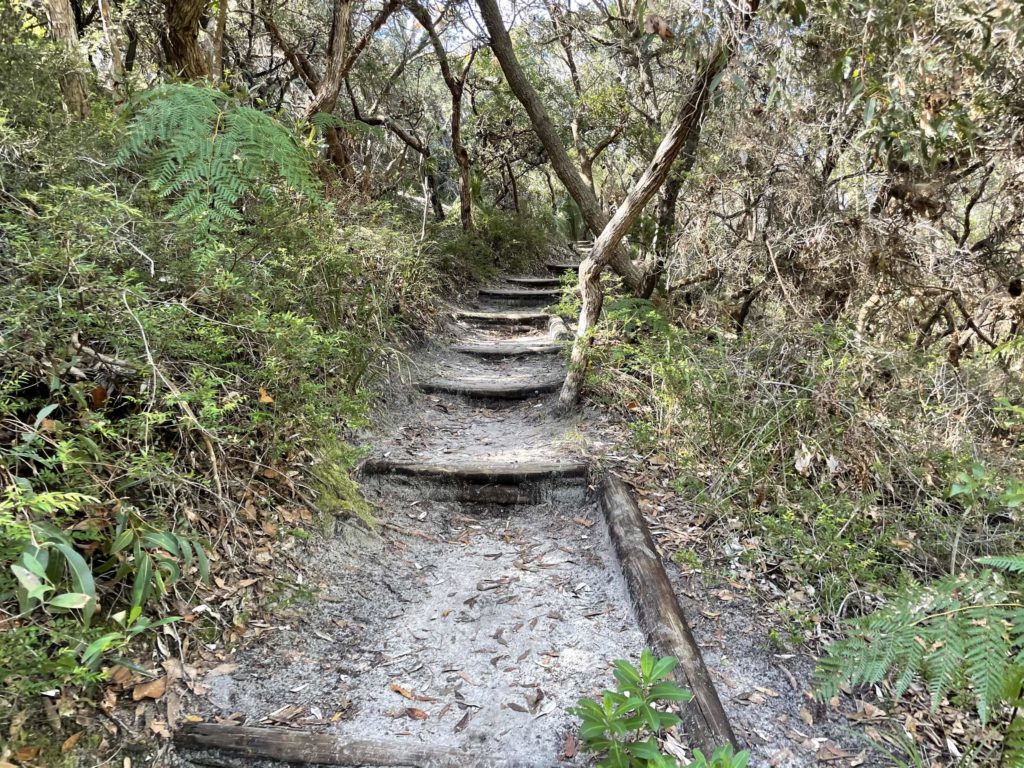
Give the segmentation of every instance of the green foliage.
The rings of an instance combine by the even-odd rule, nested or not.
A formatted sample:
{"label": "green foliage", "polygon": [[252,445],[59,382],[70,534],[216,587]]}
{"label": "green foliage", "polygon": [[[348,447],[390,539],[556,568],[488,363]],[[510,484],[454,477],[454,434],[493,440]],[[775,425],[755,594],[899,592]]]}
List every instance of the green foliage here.
{"label": "green foliage", "polygon": [[551,254],[560,240],[552,220],[513,214],[481,207],[475,213],[475,229],[468,233],[462,232],[444,239],[441,246],[443,255],[452,269],[464,272],[478,279],[490,278],[500,272],[512,273],[528,271],[537,267]]}
{"label": "green foliage", "polygon": [[828,655],[820,661],[817,676],[818,691],[824,699],[835,695],[841,683],[872,684],[892,675],[895,679],[894,695],[901,696],[916,679],[924,680],[935,708],[944,697],[970,690],[982,724],[997,720],[1004,727],[1004,764],[1016,765],[1024,760],[1024,744],[1019,735],[1024,729],[1018,709],[1024,702],[1024,605],[1020,575],[1024,570],[1024,556],[983,558],[982,564],[992,567],[976,573],[949,576],[924,585],[915,585],[899,591],[881,610],[848,623],[845,638],[829,646]]}
{"label": "green foliage", "polygon": [[[679,687],[671,678],[678,661],[673,657],[657,658],[647,649],[643,649],[638,668],[623,660],[616,660],[614,674],[617,684],[616,691],[606,690],[599,700],[582,699],[569,712],[581,718],[580,736],[584,750],[604,755],[597,764],[600,768],[674,768],[678,763],[674,758],[663,753],[657,739],[666,730],[681,723],[679,716],[665,708],[690,701],[693,695]],[[734,755],[730,747],[722,747],[709,758],[696,749],[691,765],[719,768],[745,768],[750,756],[745,752]]]}
{"label": "green foliage", "polygon": [[265,201],[280,200],[288,190],[311,199],[318,199],[317,183],[311,171],[311,157],[282,122],[212,87],[192,84],[161,84],[142,92],[134,101],[124,146],[114,162],[122,163],[134,158],[150,161],[146,171],[155,192],[174,201],[166,216],[171,219],[183,218],[196,223],[205,230],[221,229],[230,222],[242,222],[241,203],[250,196]]}
{"label": "green foliage", "polygon": [[[1016,398],[1020,383],[991,377],[992,364],[982,359],[951,377],[933,359],[918,352],[862,346],[842,327],[788,328],[735,339],[718,332],[699,332],[669,324],[664,311],[634,299],[609,300],[609,314],[594,347],[596,361],[590,383],[595,395],[624,416],[638,451],[664,455],[677,492],[710,516],[749,532],[752,556],[765,556],[789,584],[811,585],[815,602],[827,612],[854,608],[848,598],[851,583],[870,591],[898,586],[911,573],[921,581],[940,574],[951,562],[1014,549],[1024,542],[1015,520],[1020,484],[1004,477],[1016,473],[1013,454],[988,453],[983,478],[973,473],[990,426],[985,405],[990,382],[1008,383]],[[978,398],[979,406],[970,419],[950,422],[956,397]]]}
{"label": "green foliage", "polygon": [[[134,642],[175,619],[180,607],[204,598],[208,580],[234,538],[247,533],[248,518],[273,517],[284,507],[293,521],[313,521],[315,512],[373,518],[349,473],[359,454],[346,442],[372,402],[367,386],[384,368],[394,342],[414,322],[428,325],[445,287],[439,272],[450,263],[438,238],[420,239],[418,217],[386,203],[345,207],[296,205],[319,196],[308,154],[281,121],[217,90],[186,85],[156,87],[133,102],[128,123],[112,119],[98,99],[90,119],[77,126],[60,120],[42,127],[29,112],[52,82],[44,62],[13,74],[20,79],[0,95],[5,188],[0,206],[0,277],[6,286],[0,308],[0,574],[0,669],[0,695],[19,706],[45,689],[96,683],[103,665],[132,658]],[[40,45],[26,41],[18,53],[35,62]],[[152,183],[138,184],[137,170]]]}

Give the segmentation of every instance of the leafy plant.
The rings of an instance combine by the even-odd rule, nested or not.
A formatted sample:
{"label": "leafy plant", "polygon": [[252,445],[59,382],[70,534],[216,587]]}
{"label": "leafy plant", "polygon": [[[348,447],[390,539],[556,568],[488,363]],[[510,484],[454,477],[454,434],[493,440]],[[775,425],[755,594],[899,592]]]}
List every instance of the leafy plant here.
{"label": "leafy plant", "polygon": [[145,91],[137,98],[125,143],[115,162],[123,163],[132,158],[152,160],[153,165],[149,172],[153,189],[162,196],[176,199],[166,217],[192,219],[208,230],[218,229],[229,223],[243,220],[238,205],[247,195],[269,200],[277,198],[287,189],[310,198],[318,198],[317,182],[311,171],[310,156],[281,121],[214,88],[191,84],[162,84]]}
{"label": "leafy plant", "polygon": [[[638,668],[623,660],[614,661],[614,674],[617,684],[616,690],[605,690],[599,700],[582,699],[568,711],[582,719],[580,734],[584,750],[604,755],[597,765],[601,768],[674,768],[678,761],[662,752],[658,739],[663,732],[681,722],[680,717],[666,708],[671,705],[690,701],[693,695],[679,686],[670,678],[678,660],[672,656],[656,659],[650,650],[643,649]],[[731,746],[717,749],[709,759],[699,750],[695,750],[691,765],[721,768],[744,768],[750,756],[744,752],[734,755]]]}
{"label": "leafy plant", "polygon": [[894,675],[894,694],[900,697],[917,678],[925,681],[934,708],[948,695],[970,690],[981,723],[999,722],[1003,728],[1003,765],[1020,765],[1024,758],[1024,718],[1019,711],[1024,704],[1024,556],[981,557],[978,562],[988,567],[977,573],[952,575],[923,586],[915,586],[902,590],[881,610],[849,623],[845,638],[831,645],[817,672],[818,691],[822,698],[831,698],[842,684],[872,684]]}

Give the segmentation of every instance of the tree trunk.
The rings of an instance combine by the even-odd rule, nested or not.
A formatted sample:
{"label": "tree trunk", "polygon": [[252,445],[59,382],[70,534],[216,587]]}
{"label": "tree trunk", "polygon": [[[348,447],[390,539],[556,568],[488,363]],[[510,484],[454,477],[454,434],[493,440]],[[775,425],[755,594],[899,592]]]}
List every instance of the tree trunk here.
{"label": "tree trunk", "polygon": [[124,68],[125,72],[133,72],[138,48],[139,38],[138,32],[134,25],[130,21],[126,21],[124,27],[128,42],[124,60]]}
{"label": "tree trunk", "polygon": [[[307,121],[318,113],[331,114],[335,109],[342,85],[362,51],[376,32],[385,22],[396,7],[396,0],[387,2],[374,18],[364,35],[350,51],[348,46],[353,6],[352,0],[334,0],[331,31],[325,75],[318,82],[313,100],[305,111],[304,117]],[[332,160],[339,168],[344,179],[351,180],[352,174],[347,151],[340,132],[332,125],[323,130]]]}
{"label": "tree trunk", "polygon": [[63,100],[66,110],[73,118],[84,119],[89,115],[88,86],[84,58],[79,46],[79,40],[72,8],[69,0],[47,0],[46,7],[49,36],[64,50],[66,57],[65,72],[59,77]]}
{"label": "tree trunk", "polygon": [[[426,170],[426,177],[430,201],[436,223],[443,221],[445,216],[439,193],[439,187],[436,173],[430,170]],[[430,158],[429,152],[424,155],[424,162],[428,163]]]}
{"label": "tree trunk", "polygon": [[326,71],[319,83],[313,100],[306,110],[305,115],[307,119],[321,112],[329,114],[333,112],[347,71],[345,65],[353,6],[352,0],[334,0],[330,40],[328,45]]}
{"label": "tree trunk", "polygon": [[111,73],[115,91],[120,89],[124,81],[124,66],[117,34],[117,29],[114,24],[110,8],[110,0],[98,0],[98,7],[102,24],[103,32],[111,59]]}
{"label": "tree trunk", "polygon": [[[569,156],[545,107],[520,66],[504,23],[496,0],[477,0],[491,40],[491,48],[499,62],[511,90],[523,105],[556,173],[569,193],[577,203],[589,228],[596,236],[602,232],[609,221],[608,215],[600,204],[593,190]],[[620,237],[610,255],[610,264],[632,290],[641,284],[642,273],[620,246]]]}
{"label": "tree trunk", "polygon": [[198,41],[201,19],[207,8],[208,0],[165,0],[165,7],[167,28],[163,37],[163,46],[167,61],[168,69],[175,75],[194,80],[206,78],[209,74],[208,61]]}
{"label": "tree trunk", "polygon": [[510,182],[513,199],[513,204],[516,214],[522,214],[517,181],[510,161],[506,156],[505,161],[505,166],[509,175]]}
{"label": "tree trunk", "polygon": [[[600,232],[591,251],[581,264],[579,270],[582,305],[568,373],[559,398],[559,408],[570,409],[577,402],[585,377],[593,333],[601,311],[603,299],[600,283],[600,273],[613,259],[616,248],[653,196],[665,182],[679,153],[702,123],[713,88],[730,60],[733,46],[720,43],[712,54],[677,112],[672,124],[659,145],[652,160],[605,228]],[[744,28],[756,11],[759,0],[752,0],[745,11]],[[478,0],[485,4],[494,0]]]}
{"label": "tree trunk", "polygon": [[213,75],[217,82],[222,82],[224,78],[224,61],[225,35],[229,0],[218,0],[218,13],[214,44],[214,52]]}
{"label": "tree trunk", "polygon": [[677,202],[684,178],[692,170],[700,137],[700,124],[690,134],[681,155],[677,160],[661,192],[658,205],[657,228],[655,238],[655,259],[652,268],[648,270],[639,292],[642,298],[650,298],[664,273],[675,232]]}
{"label": "tree trunk", "polygon": [[462,120],[461,107],[463,88],[461,83],[458,88],[452,91],[452,107],[451,130],[453,150],[459,170],[460,184],[460,218],[463,230],[469,232],[474,228],[472,214],[471,171],[470,159],[461,137],[461,124]]}
{"label": "tree trunk", "polygon": [[471,162],[461,138],[462,110],[461,106],[466,82],[476,54],[476,49],[471,53],[460,77],[455,76],[448,61],[447,53],[437,32],[429,11],[416,0],[405,0],[406,6],[426,32],[434,50],[443,79],[451,95],[451,134],[453,151],[459,171],[460,183],[460,218],[464,232],[473,230],[471,182]]}

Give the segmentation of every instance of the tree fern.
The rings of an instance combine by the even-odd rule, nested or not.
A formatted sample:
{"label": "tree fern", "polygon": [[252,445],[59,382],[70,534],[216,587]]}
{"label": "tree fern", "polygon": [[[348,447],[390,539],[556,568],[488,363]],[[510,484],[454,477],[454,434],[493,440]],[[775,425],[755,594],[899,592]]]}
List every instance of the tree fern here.
{"label": "tree fern", "polygon": [[269,200],[297,194],[315,200],[319,194],[309,155],[298,143],[289,128],[268,114],[244,104],[217,89],[192,84],[164,84],[145,91],[134,103],[118,163],[140,160],[155,192],[173,201],[167,218],[192,220],[207,232],[241,219],[239,208],[246,198]]}
{"label": "tree fern", "polygon": [[1024,675],[1024,605],[1021,591],[1024,556],[988,557],[980,561],[991,568],[977,574],[950,576],[932,583],[903,590],[878,612],[850,622],[845,638],[833,644],[818,666],[817,681],[819,694],[826,699],[834,695],[842,683],[871,684],[893,675],[897,695],[901,695],[916,678],[924,681],[931,696],[933,709],[950,691],[965,690],[972,692],[981,722],[1001,721],[1004,726],[1003,765],[1024,765],[1024,722],[1018,712]]}

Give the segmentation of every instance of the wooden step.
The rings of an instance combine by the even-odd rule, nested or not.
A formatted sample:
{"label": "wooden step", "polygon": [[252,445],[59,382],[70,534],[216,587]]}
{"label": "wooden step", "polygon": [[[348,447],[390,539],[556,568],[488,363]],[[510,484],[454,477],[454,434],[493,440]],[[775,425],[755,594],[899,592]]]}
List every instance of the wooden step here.
{"label": "wooden step", "polygon": [[458,395],[484,399],[517,400],[527,399],[559,390],[564,382],[564,376],[546,381],[518,381],[505,379],[460,379],[436,378],[418,382],[417,386],[422,392]]}
{"label": "wooden step", "polygon": [[[315,733],[280,727],[265,728],[213,723],[185,723],[174,735],[175,744],[182,750],[213,751],[224,754],[226,760],[202,765],[250,765],[252,761],[274,760],[282,763],[330,766],[413,766],[435,768],[529,768],[526,762],[485,754],[472,754],[450,746],[422,744],[410,739],[358,739],[331,733]],[[237,755],[247,759],[236,762],[232,755]]]}
{"label": "wooden step", "polygon": [[559,478],[575,478],[587,476],[588,465],[583,459],[567,457],[563,459],[543,458],[525,459],[521,461],[476,459],[448,462],[390,458],[370,458],[363,463],[362,471],[369,475],[399,475],[438,480],[463,481],[473,483],[487,483],[508,484]]}
{"label": "wooden step", "polygon": [[524,324],[542,324],[547,322],[551,316],[547,313],[539,310],[522,310],[518,311],[512,310],[508,311],[502,310],[456,310],[453,314],[458,319],[467,320],[491,324],[505,324],[509,325]]}
{"label": "wooden step", "polygon": [[555,301],[560,298],[562,292],[560,288],[513,288],[509,289],[496,288],[492,289],[480,289],[477,295],[483,299],[496,299],[508,301],[531,301],[538,300]]}
{"label": "wooden step", "polygon": [[529,287],[561,287],[561,279],[558,277],[509,277],[505,279],[515,285],[519,285]]}
{"label": "wooden step", "polygon": [[513,357],[526,355],[547,354],[555,353],[566,347],[565,343],[555,342],[544,338],[533,341],[523,341],[512,339],[506,340],[484,341],[453,344],[451,349],[457,352],[485,357]]}

